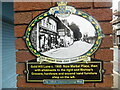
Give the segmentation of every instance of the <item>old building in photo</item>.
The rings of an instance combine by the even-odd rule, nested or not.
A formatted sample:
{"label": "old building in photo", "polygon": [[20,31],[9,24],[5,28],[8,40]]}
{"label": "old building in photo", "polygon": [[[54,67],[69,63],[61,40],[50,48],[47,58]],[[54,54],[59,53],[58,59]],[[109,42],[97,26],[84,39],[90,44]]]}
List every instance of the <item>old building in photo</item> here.
{"label": "old building in photo", "polygon": [[37,51],[43,52],[48,51],[48,50],[57,48],[70,46],[73,42],[74,37],[73,36],[73,32],[68,26],[67,22],[65,21],[63,21],[59,20],[59,18],[52,16],[48,16],[50,17],[46,17],[39,22],[37,24],[34,28],[32,32],[33,34],[31,36],[31,41],[33,42],[33,46],[37,49]]}
{"label": "old building in photo", "polygon": [[38,32],[36,33],[39,33],[37,37],[38,39],[38,43],[39,41],[38,45],[37,45],[40,51],[46,51],[54,47],[55,47],[55,46],[57,43],[57,20],[55,19],[51,16],[52,17],[46,17],[36,24],[39,24],[37,26],[37,30]]}

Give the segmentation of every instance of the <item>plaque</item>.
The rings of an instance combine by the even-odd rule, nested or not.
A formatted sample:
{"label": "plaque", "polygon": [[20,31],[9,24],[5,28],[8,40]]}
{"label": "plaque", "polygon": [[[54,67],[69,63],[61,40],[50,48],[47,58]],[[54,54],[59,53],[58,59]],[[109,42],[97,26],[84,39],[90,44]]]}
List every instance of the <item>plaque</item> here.
{"label": "plaque", "polygon": [[31,53],[35,55],[37,59],[26,62],[26,81],[29,82],[41,82],[45,84],[79,84],[101,82],[103,81],[103,65],[102,60],[92,59],[91,56],[98,50],[102,40],[103,36],[103,34],[99,24],[98,23],[92,16],[87,13],[80,10],[78,10],[71,6],[67,6],[67,2],[57,2],[58,6],[55,7],[51,7],[48,11],[41,14],[40,14],[31,21],[26,30],[25,38],[26,44]]}

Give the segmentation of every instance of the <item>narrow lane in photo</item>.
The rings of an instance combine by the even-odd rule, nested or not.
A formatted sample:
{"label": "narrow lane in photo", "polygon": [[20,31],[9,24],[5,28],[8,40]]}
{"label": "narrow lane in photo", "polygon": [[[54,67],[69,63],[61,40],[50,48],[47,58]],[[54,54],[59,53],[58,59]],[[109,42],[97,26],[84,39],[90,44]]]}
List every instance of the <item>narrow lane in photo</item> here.
{"label": "narrow lane in photo", "polygon": [[41,54],[54,58],[70,58],[74,57],[79,56],[85,53],[92,48],[93,44],[91,44],[84,42],[80,40],[81,41],[77,41],[73,43],[74,44],[68,47],[63,47],[55,49],[51,49],[51,50],[45,52],[41,52]]}

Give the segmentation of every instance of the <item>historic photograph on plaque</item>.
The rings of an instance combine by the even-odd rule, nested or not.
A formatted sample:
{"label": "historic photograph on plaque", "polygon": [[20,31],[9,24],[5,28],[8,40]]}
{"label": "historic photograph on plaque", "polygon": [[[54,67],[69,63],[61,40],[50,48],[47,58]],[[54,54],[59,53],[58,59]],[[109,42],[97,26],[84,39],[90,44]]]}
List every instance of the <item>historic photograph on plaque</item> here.
{"label": "historic photograph on plaque", "polygon": [[[83,54],[88,52],[93,46],[94,45],[96,40],[97,40],[97,33],[94,27],[89,21],[84,18],[81,17],[77,15],[70,15],[70,16],[62,18],[62,17],[49,16],[44,18],[35,25],[31,33],[30,39],[34,48],[43,55],[54,58],[61,58],[59,59],[67,58],[71,58],[83,55]],[[39,33],[38,37],[37,34],[37,33]],[[83,47],[84,45],[84,49]]]}
{"label": "historic photograph on plaque", "polygon": [[57,2],[58,6],[54,7],[52,7],[46,12],[40,14],[31,21],[26,30],[25,38],[26,44],[31,53],[36,56],[36,60],[31,60],[27,62],[26,63],[26,81],[29,82],[41,82],[44,84],[78,84],[102,82],[103,80],[103,72],[104,72],[103,68],[103,64],[102,60],[98,60],[90,57],[99,49],[103,36],[103,34],[99,24],[98,23],[93,17],[85,12],[78,10],[71,6],[67,6],[67,2]]}

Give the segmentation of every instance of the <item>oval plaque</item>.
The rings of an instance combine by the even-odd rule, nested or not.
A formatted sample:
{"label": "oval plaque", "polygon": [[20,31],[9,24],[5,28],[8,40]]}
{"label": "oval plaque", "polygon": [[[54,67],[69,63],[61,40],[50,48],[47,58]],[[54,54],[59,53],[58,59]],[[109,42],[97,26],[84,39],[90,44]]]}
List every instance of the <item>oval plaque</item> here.
{"label": "oval plaque", "polygon": [[32,20],[27,28],[26,33],[26,43],[30,51],[37,57],[41,60],[53,63],[71,63],[80,61],[87,60],[88,57],[92,56],[99,47],[101,43],[102,37],[102,31],[98,23],[93,17],[86,13],[80,10],[76,10],[75,8],[70,6],[66,6],[66,3],[64,2],[59,2],[57,7],[53,7],[48,11],[39,15]]}

